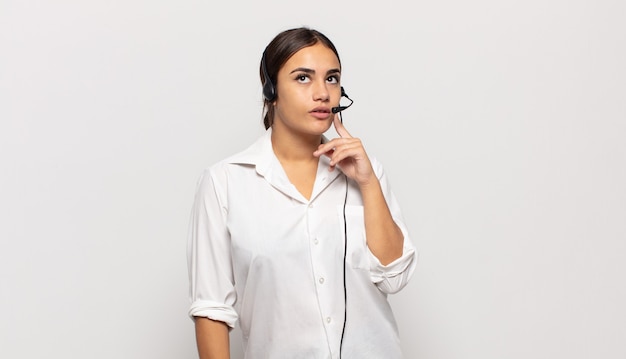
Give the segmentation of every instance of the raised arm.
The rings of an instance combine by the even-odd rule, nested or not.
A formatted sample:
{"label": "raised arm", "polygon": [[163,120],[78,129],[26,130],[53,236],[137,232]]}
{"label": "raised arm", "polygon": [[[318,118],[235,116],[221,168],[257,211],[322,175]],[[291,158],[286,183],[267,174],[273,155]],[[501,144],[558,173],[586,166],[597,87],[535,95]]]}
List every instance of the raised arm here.
{"label": "raised arm", "polygon": [[360,188],[363,199],[365,225],[367,244],[370,250],[384,266],[402,256],[404,237],[401,230],[394,221],[382,191],[381,185],[373,169],[370,161],[360,140],[351,136],[336,116],[334,122],[337,133],[342,137],[333,139],[319,146],[314,156],[327,155],[330,159],[331,170],[338,165],[347,176],[356,181]]}

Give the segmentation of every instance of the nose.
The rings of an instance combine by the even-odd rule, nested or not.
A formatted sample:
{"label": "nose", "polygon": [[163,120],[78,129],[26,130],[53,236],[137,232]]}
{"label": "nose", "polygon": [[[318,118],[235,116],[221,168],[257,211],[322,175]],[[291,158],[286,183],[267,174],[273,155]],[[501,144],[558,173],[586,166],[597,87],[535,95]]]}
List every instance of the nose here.
{"label": "nose", "polygon": [[313,96],[315,101],[321,100],[322,101],[329,101],[330,97],[330,93],[329,93],[326,81],[325,82],[325,78],[323,81],[317,81],[314,87],[314,89]]}

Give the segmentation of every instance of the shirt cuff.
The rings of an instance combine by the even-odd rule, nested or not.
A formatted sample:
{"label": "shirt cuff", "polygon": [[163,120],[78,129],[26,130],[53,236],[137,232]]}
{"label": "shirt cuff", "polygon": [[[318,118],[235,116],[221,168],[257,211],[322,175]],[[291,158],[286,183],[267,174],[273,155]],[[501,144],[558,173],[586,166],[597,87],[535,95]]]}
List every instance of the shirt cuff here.
{"label": "shirt cuff", "polygon": [[239,317],[233,307],[212,301],[202,300],[196,300],[191,305],[188,313],[191,318],[198,317],[205,317],[209,319],[226,323],[230,329],[234,328]]}
{"label": "shirt cuff", "polygon": [[370,266],[370,274],[373,282],[378,286],[380,290],[386,293],[391,294],[395,293],[402,289],[408,282],[415,268],[416,262],[416,250],[412,247],[405,246],[401,257],[386,265],[382,265],[376,256],[375,256],[368,250],[371,265]]}

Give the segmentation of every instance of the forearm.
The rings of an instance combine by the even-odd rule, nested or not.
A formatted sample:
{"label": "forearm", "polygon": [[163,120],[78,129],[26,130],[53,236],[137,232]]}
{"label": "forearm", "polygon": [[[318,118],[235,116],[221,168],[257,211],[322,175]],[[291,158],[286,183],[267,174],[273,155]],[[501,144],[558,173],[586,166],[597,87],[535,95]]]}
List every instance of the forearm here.
{"label": "forearm", "polygon": [[381,189],[379,180],[374,180],[365,185],[361,185],[361,190],[364,208],[364,215],[367,244],[370,250],[379,260],[384,266],[390,263],[402,256],[404,237],[401,230],[394,221]]}
{"label": "forearm", "polygon": [[195,326],[197,346],[200,359],[230,359],[229,348],[229,331],[228,327],[224,322],[216,321],[202,317],[197,317],[195,320]]}

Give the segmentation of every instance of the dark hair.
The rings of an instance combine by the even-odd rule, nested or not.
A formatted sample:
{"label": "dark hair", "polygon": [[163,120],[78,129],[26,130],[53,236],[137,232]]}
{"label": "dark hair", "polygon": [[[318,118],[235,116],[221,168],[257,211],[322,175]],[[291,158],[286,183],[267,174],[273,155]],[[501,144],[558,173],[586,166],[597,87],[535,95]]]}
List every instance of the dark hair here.
{"label": "dark hair", "polygon": [[[277,76],[280,69],[289,59],[291,56],[301,49],[307,47],[320,43],[327,47],[334,52],[340,62],[338,53],[333,43],[323,34],[318,31],[304,27],[288,29],[280,33],[267,45],[259,67],[261,83],[264,84],[266,80],[263,68],[263,62],[265,62],[265,70],[275,88],[277,84]],[[272,126],[274,115],[273,101],[264,98],[264,125],[266,129]]]}

